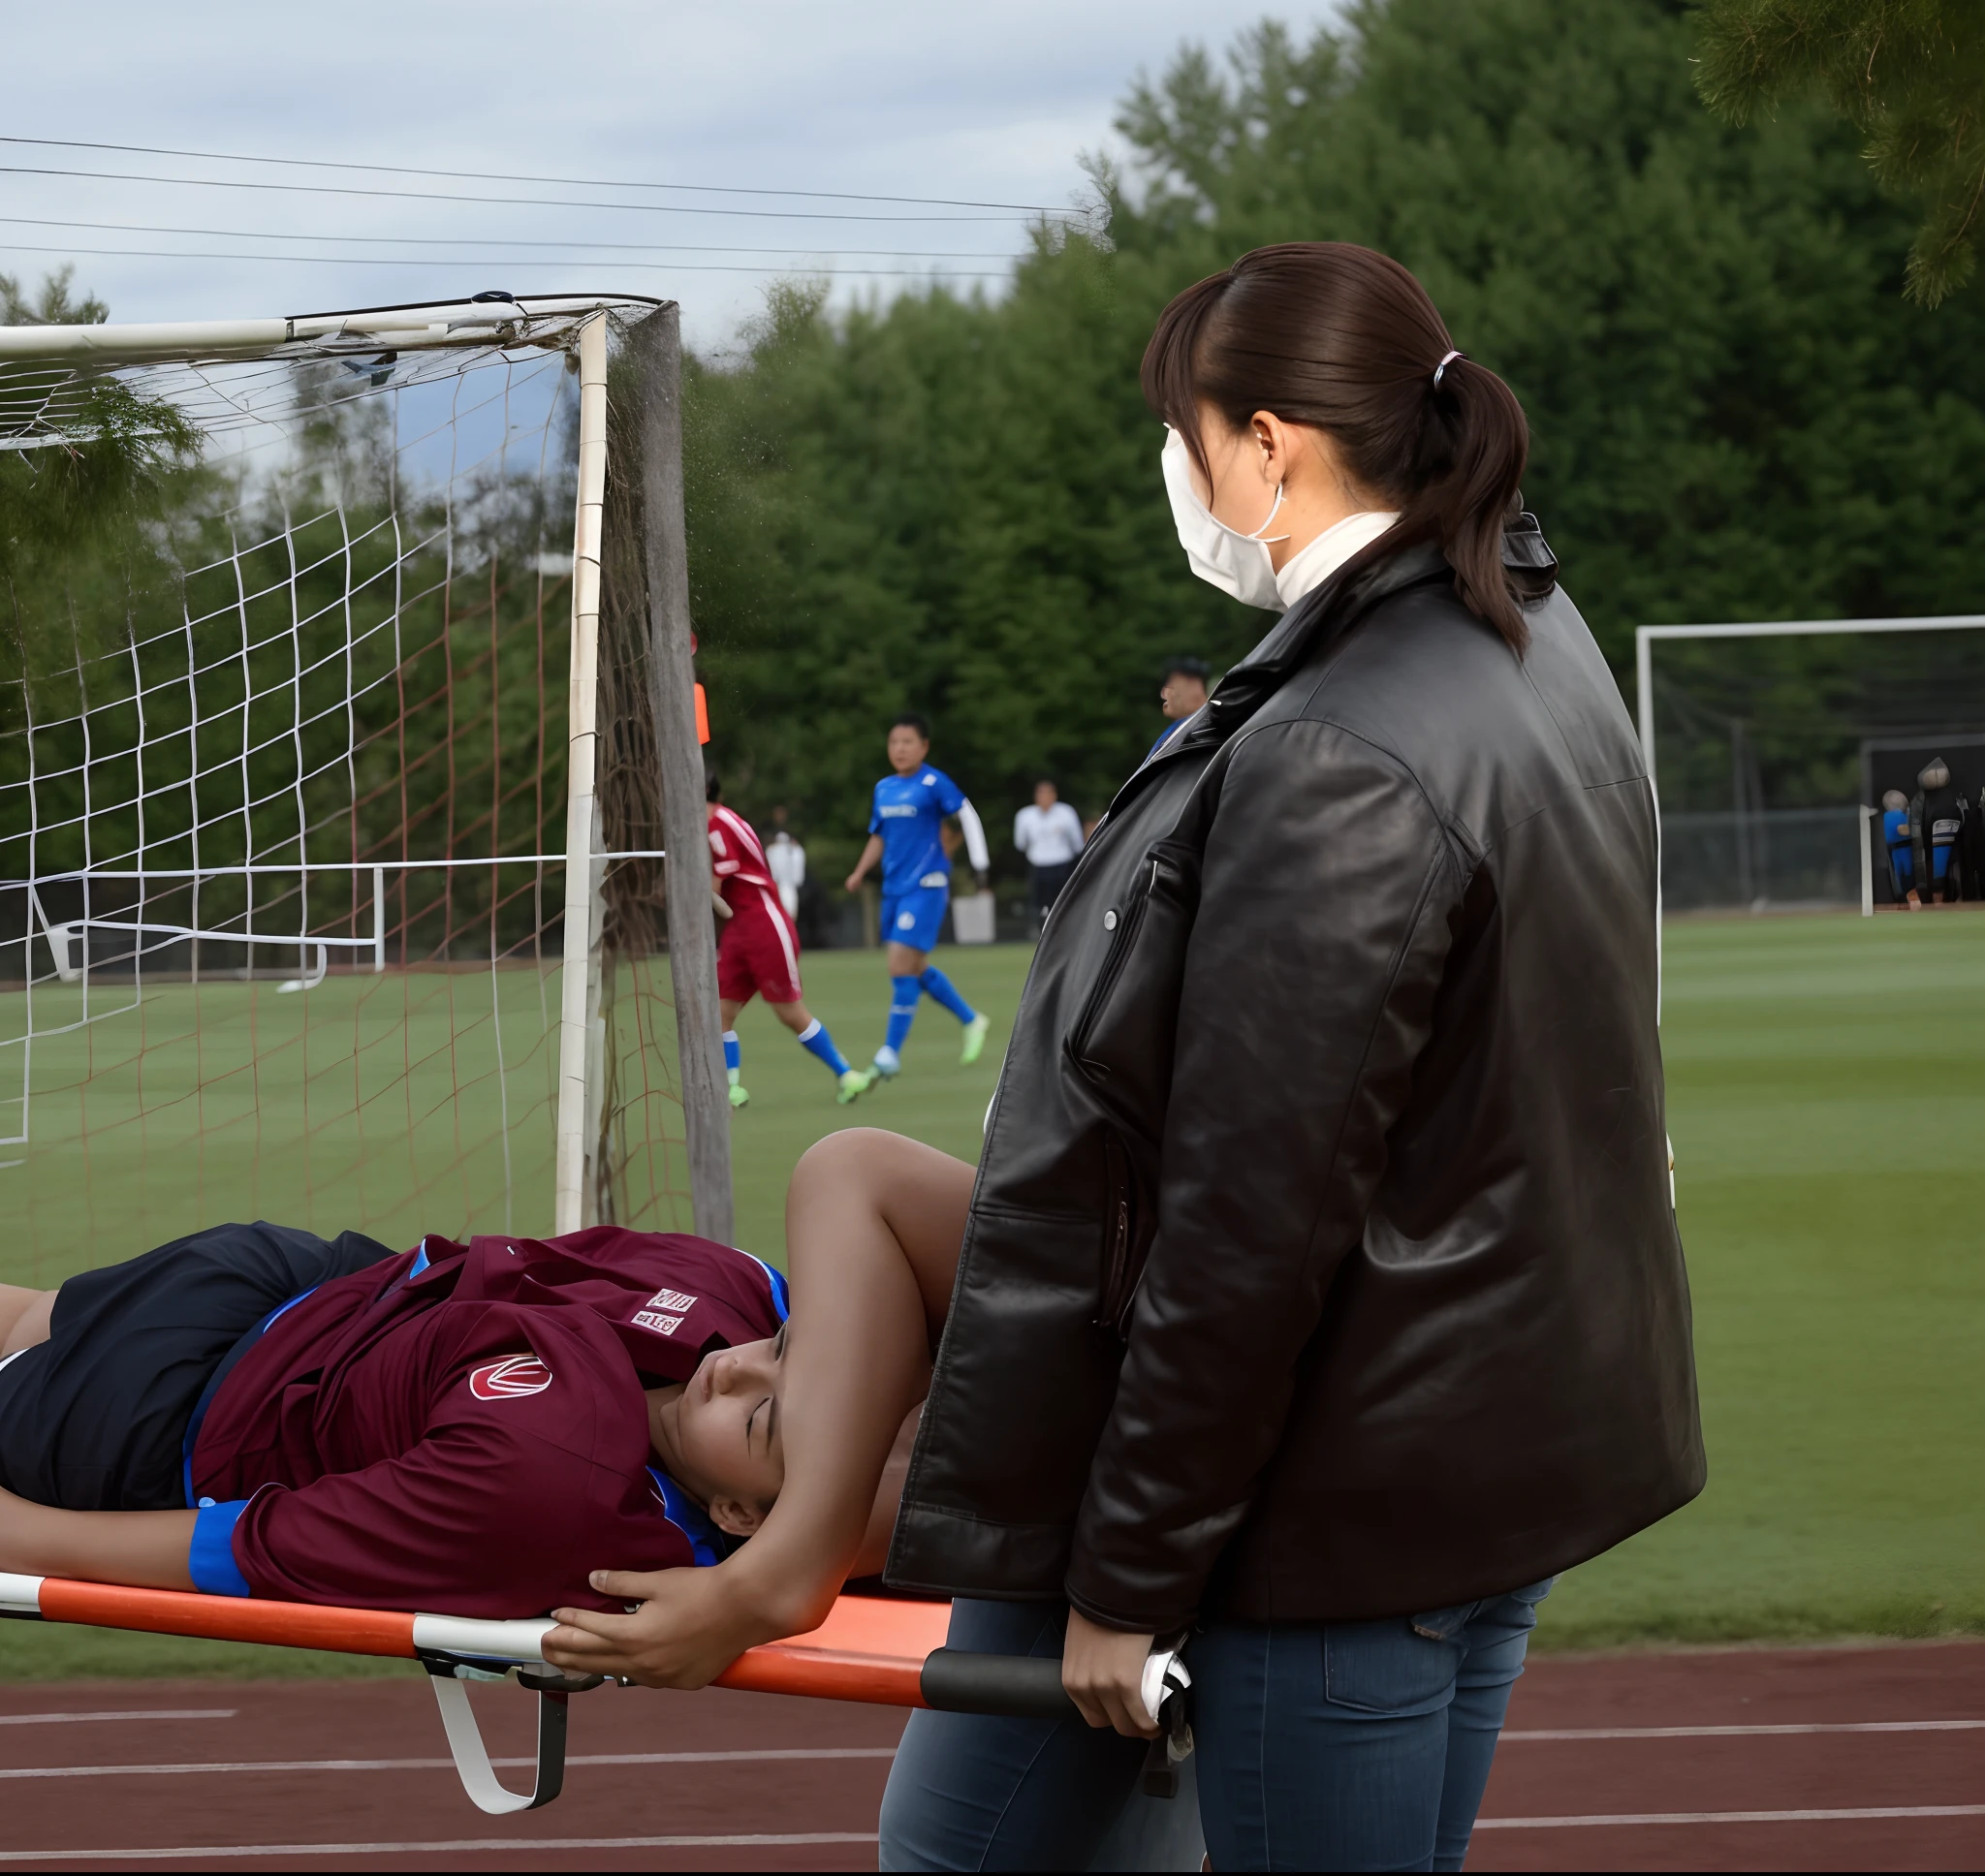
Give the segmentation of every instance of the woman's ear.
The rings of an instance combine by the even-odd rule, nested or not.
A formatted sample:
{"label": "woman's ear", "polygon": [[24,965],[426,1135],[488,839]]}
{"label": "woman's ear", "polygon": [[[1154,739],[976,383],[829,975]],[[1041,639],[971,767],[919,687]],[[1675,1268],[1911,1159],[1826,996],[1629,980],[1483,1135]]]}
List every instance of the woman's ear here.
{"label": "woman's ear", "polygon": [[709,1514],[714,1523],[729,1535],[741,1539],[751,1537],[764,1523],[767,1512],[750,1502],[730,1496],[719,1496],[711,1499],[708,1507]]}

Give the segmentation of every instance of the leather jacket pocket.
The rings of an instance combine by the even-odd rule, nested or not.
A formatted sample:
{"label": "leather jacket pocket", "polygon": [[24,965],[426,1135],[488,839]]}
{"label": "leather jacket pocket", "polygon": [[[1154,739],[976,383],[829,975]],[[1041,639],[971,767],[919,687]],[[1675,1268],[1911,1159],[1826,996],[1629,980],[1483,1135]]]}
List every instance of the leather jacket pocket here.
{"label": "leather jacket pocket", "polygon": [[1098,1310],[1093,1320],[1095,1327],[1110,1329],[1120,1338],[1127,1338],[1127,1323],[1155,1230],[1154,1209],[1144,1189],[1132,1156],[1121,1137],[1113,1129],[1106,1129],[1103,1138],[1105,1179],[1105,1210],[1100,1255]]}
{"label": "leather jacket pocket", "polygon": [[1068,1032],[1064,1047],[1071,1062],[1101,1102],[1126,1131],[1154,1147],[1160,1138],[1172,1079],[1179,1004],[1186,951],[1198,906],[1200,859],[1196,850],[1175,842],[1160,842],[1143,859],[1123,895],[1102,913],[1112,936],[1095,981]]}

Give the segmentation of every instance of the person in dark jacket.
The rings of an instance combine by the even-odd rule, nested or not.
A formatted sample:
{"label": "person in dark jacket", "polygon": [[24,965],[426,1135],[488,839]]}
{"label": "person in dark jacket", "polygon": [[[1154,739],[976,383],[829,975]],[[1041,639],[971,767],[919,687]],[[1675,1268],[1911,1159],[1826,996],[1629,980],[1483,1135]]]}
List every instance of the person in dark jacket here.
{"label": "person in dark jacket", "polygon": [[[1704,1484],[1687,1287],[1672,1204],[1658,1031],[1657,837],[1652,788],[1617,686],[1517,493],[1528,444],[1521,406],[1496,374],[1463,355],[1413,275],[1370,249],[1306,242],[1259,250],[1179,296],[1161,318],[1143,365],[1181,536],[1195,573],[1283,617],[1122,790],[1068,883],[1035,959],[991,1113],[952,1301],[887,1566],[898,1587],[951,1593],[976,1645],[1062,1654],[1064,1682],[1091,1724],[1150,1734],[1137,1684],[1152,1642],[1188,1634],[1201,1807],[1213,1867],[1459,1867],[1533,1611],[1552,1579],[1687,1503]],[[965,1857],[996,1805],[971,1781],[975,1739],[995,1755],[1009,1722],[918,1713],[896,1764],[882,1829],[885,1868]],[[1078,1866],[1112,1807],[1091,1770],[1083,1813],[1060,1813],[1060,1855]],[[1126,1738],[1111,1790],[1129,1790],[1143,1749]]]}
{"label": "person in dark jacket", "polygon": [[[1509,389],[1461,352],[1413,276],[1369,249],[1307,242],[1257,251],[1184,293],[1164,313],[1145,358],[1145,394],[1169,427],[1161,467],[1193,572],[1281,619],[1121,790],[1065,886],[1034,961],[991,1110],[978,1172],[906,1142],[842,1135],[808,1153],[788,1201],[794,1230],[844,1241],[834,1267],[890,1272],[891,1287],[822,1289],[845,1314],[832,1334],[795,1336],[791,1360],[819,1377],[790,1420],[788,1485],[740,1570],[597,1579],[643,1610],[580,1618],[607,1651],[546,1647],[564,1666],[700,1686],[741,1645],[814,1618],[854,1548],[928,1335],[941,1331],[886,1566],[898,1588],[953,1597],[953,1646],[1054,1657],[1087,1724],[918,1711],[896,1757],[880,1824],[883,1868],[1085,1867],[1122,1817],[1155,1729],[1140,1689],[1148,1655],[1185,1638],[1201,1817],[1214,1868],[1460,1868],[1534,1612],[1556,1576],[1685,1505],[1704,1484],[1686,1274],[1672,1205],[1658,1033],[1657,828],[1644,763],[1612,677],[1518,494],[1527,429]],[[1178,1829],[1146,1866],[1198,1866]]]}

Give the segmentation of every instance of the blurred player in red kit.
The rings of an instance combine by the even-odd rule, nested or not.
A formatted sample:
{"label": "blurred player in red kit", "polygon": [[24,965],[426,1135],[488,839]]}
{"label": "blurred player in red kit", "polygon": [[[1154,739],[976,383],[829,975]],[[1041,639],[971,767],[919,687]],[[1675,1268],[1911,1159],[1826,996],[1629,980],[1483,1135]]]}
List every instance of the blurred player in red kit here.
{"label": "blurred player in red kit", "polygon": [[707,780],[708,821],[717,910],[724,922],[718,950],[717,970],[725,1059],[733,1109],[742,1109],[750,1098],[741,1081],[741,1047],[734,1025],[742,1008],[756,993],[807,1050],[823,1061],[837,1079],[837,1102],[850,1103],[867,1089],[867,1079],[852,1070],[823,1024],[809,1014],[803,1001],[799,962],[801,947],[797,927],[784,907],[758,836],[744,818],[721,803],[721,780],[713,774]]}

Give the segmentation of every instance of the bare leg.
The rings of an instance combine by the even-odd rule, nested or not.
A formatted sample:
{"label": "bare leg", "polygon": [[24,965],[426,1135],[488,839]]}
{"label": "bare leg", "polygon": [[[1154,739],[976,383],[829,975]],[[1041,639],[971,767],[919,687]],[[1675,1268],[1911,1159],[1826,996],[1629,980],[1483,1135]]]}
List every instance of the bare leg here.
{"label": "bare leg", "polygon": [[0,1490],[0,1569],[97,1581],[189,1591],[195,1588],[188,1571],[188,1552],[198,1514],[194,1512],[79,1512],[44,1507]]}
{"label": "bare leg", "polygon": [[768,1007],[780,1022],[797,1036],[807,1028],[813,1020],[803,1000],[796,1000],[785,1003],[768,1003]]}
{"label": "bare leg", "polygon": [[888,942],[886,951],[888,974],[892,977],[917,977],[928,967],[929,954],[893,940]]}
{"label": "bare leg", "polygon": [[55,1291],[31,1289],[0,1284],[0,1359],[47,1340],[49,1333]]}

